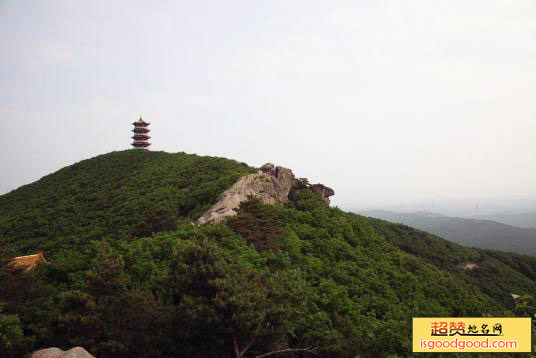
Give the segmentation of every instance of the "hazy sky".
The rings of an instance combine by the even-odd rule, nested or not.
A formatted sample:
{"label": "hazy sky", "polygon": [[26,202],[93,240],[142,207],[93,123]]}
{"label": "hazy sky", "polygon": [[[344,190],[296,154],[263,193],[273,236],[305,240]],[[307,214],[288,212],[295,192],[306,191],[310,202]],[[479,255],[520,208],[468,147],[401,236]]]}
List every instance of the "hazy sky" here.
{"label": "hazy sky", "polygon": [[536,0],[309,1],[229,1],[50,1],[0,0],[0,131],[3,141],[0,156],[0,192],[11,190],[75,162],[107,152],[129,148],[131,123],[141,114],[151,123],[153,150],[177,151],[232,158],[257,166],[269,161],[292,168],[297,175],[335,188],[334,204],[344,207],[370,207],[415,202],[536,198]]}

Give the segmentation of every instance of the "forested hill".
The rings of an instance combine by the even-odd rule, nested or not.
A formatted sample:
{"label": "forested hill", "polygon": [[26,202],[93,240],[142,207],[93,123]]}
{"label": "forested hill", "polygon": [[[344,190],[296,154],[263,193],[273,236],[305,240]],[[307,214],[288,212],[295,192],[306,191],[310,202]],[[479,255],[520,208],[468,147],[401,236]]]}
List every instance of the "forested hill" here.
{"label": "forested hill", "polygon": [[142,236],[150,236],[151,232],[168,231],[174,228],[178,219],[196,219],[208,209],[220,193],[235,182],[239,177],[255,170],[245,164],[223,158],[203,157],[181,153],[152,152],[140,150],[128,150],[103,155],[68,166],[31,184],[27,185],[0,197],[0,239],[11,243],[20,251],[42,250],[50,254],[66,246],[83,247],[90,241],[106,237],[123,238]]}
{"label": "forested hill", "polygon": [[[256,170],[242,163],[221,158],[131,150],[111,153],[77,163],[0,197],[0,335],[0,351],[7,357],[19,357],[29,350],[53,346],[64,348],[82,346],[98,357],[254,357],[284,349],[297,349],[280,357],[311,357],[311,351],[325,357],[411,357],[411,318],[418,316],[496,316],[529,315],[536,289],[536,260],[530,257],[466,248],[409,227],[351,214],[327,206],[317,195],[307,189],[298,190],[285,205],[267,206],[254,199],[242,204],[237,215],[218,225],[194,225],[195,221],[236,178]],[[5,266],[11,256],[29,254],[42,250],[50,263],[28,273]],[[463,270],[466,262],[477,263],[478,269]],[[521,295],[515,302],[511,294]]]}

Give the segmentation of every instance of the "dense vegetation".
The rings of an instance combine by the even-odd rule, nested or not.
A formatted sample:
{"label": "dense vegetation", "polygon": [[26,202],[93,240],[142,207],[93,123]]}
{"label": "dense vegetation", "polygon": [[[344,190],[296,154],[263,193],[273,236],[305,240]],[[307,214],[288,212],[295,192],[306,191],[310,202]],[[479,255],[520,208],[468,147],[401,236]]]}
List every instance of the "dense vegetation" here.
{"label": "dense vegetation", "polygon": [[89,241],[110,237],[117,238],[150,236],[151,232],[174,230],[177,219],[195,219],[203,214],[216,199],[219,194],[243,175],[253,170],[245,164],[223,158],[203,157],[181,153],[176,154],[130,150],[103,155],[68,166],[55,173],[0,197],[0,235],[6,243],[13,243],[19,251],[41,250],[53,255],[66,248],[83,249]]}
{"label": "dense vegetation", "polygon": [[[535,292],[536,260],[529,257],[466,248],[413,229],[344,212],[328,206],[309,190],[299,190],[285,206],[267,206],[252,198],[240,206],[237,216],[222,224],[197,226],[192,223],[236,177],[254,170],[245,165],[225,159],[140,151],[127,151],[105,155],[73,165],[0,198],[0,351],[7,357],[18,357],[28,350],[52,346],[68,348],[79,344],[98,357],[259,357],[279,351],[298,350],[276,355],[280,357],[311,357],[311,352],[330,357],[411,357],[411,316],[506,316],[526,313]],[[44,251],[50,263],[28,273],[5,266],[13,255],[29,254],[36,250]],[[459,265],[468,260],[480,263],[480,270],[464,271]],[[516,307],[510,293],[520,294],[524,300]]]}

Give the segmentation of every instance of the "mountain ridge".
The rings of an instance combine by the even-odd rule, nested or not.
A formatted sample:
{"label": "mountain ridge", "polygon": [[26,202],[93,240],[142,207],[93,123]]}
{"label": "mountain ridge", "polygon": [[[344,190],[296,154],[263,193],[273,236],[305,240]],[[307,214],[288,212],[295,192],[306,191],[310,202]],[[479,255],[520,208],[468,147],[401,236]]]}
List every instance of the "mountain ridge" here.
{"label": "mountain ridge", "polygon": [[[8,357],[20,357],[30,348],[82,346],[97,357],[192,357],[251,356],[283,348],[313,347],[321,356],[356,357],[411,356],[411,316],[523,316],[511,294],[536,296],[536,258],[464,247],[409,227],[353,214],[329,206],[309,187],[298,189],[285,204],[267,205],[254,198],[240,204],[236,215],[218,224],[198,225],[194,223],[234,182],[258,169],[224,158],[130,150],[105,154],[75,164],[0,197],[0,281],[4,284],[0,294],[0,318],[12,322]],[[10,257],[42,250],[50,263],[25,274],[5,267]],[[477,270],[464,270],[461,265],[468,260],[479,265]]]}
{"label": "mountain ridge", "polygon": [[363,211],[362,215],[374,217],[400,223],[418,228],[432,233],[458,243],[468,246],[472,246],[481,248],[515,252],[521,254],[536,255],[536,229],[530,228],[520,228],[505,224],[485,219],[463,218],[419,212],[401,213],[390,211],[374,210],[376,211]]}
{"label": "mountain ridge", "polygon": [[503,214],[499,213],[490,215],[482,215],[482,218],[485,219],[517,227],[524,228],[536,228],[536,211],[532,212],[508,213]]}

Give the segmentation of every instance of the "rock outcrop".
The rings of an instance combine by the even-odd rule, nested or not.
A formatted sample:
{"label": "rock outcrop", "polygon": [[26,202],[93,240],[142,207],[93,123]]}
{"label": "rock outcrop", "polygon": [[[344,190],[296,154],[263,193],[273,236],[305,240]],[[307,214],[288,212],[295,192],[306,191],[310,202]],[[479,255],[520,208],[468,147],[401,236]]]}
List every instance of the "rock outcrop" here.
{"label": "rock outcrop", "polygon": [[250,174],[240,178],[236,183],[220,195],[215,204],[201,217],[197,221],[198,225],[210,222],[217,223],[225,219],[226,217],[235,215],[240,203],[247,200],[250,195],[260,199],[263,203],[270,204],[283,203],[289,201],[289,195],[293,189],[309,188],[314,192],[321,196],[324,201],[329,205],[329,196],[335,195],[332,189],[320,184],[309,185],[306,178],[296,179],[294,173],[290,169],[275,165],[271,163],[267,163],[261,167],[257,173]]}
{"label": "rock outcrop", "polygon": [[295,179],[294,175],[290,169],[275,166],[270,163],[265,165],[256,173],[247,175],[242,177],[230,188],[221,194],[217,201],[202,217],[198,219],[197,223],[202,224],[209,222],[216,223],[222,221],[225,217],[235,215],[238,207],[241,202],[247,200],[248,196],[253,196],[268,204],[282,203],[288,201],[288,195],[291,189]]}
{"label": "rock outcrop", "polygon": [[463,265],[463,269],[466,270],[471,270],[469,271],[475,270],[480,268],[481,267],[477,264],[476,263],[467,261]]}
{"label": "rock outcrop", "polygon": [[64,351],[58,348],[48,348],[39,350],[29,354],[27,357],[30,358],[95,358],[94,356],[87,352],[84,348],[80,347],[75,347],[68,350],[69,351]]}
{"label": "rock outcrop", "polygon": [[322,184],[314,184],[309,186],[309,187],[313,192],[317,194],[329,205],[330,201],[329,197],[334,195],[335,194],[334,190]]}

